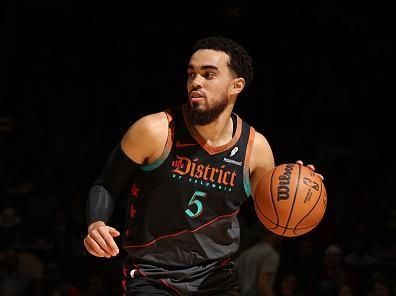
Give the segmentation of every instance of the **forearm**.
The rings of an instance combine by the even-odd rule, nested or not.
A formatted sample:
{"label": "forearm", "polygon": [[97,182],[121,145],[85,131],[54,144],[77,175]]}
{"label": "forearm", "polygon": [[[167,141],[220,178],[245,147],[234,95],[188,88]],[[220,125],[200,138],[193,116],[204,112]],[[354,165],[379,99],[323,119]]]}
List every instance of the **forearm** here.
{"label": "forearm", "polygon": [[87,218],[87,222],[89,226],[96,222],[101,222],[106,224],[110,218],[113,212],[115,205],[115,203],[111,195],[103,186],[99,185],[93,185],[89,193],[87,205],[87,213],[86,211]]}

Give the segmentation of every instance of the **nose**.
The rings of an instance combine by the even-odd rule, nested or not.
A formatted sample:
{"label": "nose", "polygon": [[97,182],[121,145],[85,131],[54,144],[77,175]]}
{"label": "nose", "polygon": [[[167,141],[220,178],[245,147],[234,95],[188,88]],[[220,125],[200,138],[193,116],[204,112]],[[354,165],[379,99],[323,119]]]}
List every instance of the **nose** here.
{"label": "nose", "polygon": [[199,74],[198,74],[192,79],[191,84],[194,89],[202,88],[203,86],[203,77]]}

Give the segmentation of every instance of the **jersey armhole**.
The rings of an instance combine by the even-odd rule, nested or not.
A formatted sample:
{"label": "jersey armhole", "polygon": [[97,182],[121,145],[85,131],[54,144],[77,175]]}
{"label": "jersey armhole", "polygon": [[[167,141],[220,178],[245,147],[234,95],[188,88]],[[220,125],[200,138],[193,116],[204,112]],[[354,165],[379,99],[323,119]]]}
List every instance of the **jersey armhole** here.
{"label": "jersey armhole", "polygon": [[174,132],[174,122],[173,117],[170,110],[166,110],[164,111],[167,117],[168,121],[168,135],[165,147],[161,155],[157,160],[152,163],[143,165],[139,168],[143,171],[151,171],[159,167],[167,158],[168,157],[171,150],[173,144]]}
{"label": "jersey armhole", "polygon": [[244,165],[243,175],[243,182],[246,195],[249,197],[251,196],[250,174],[250,158],[254,141],[255,135],[255,129],[252,127],[250,127],[248,142],[246,150]]}

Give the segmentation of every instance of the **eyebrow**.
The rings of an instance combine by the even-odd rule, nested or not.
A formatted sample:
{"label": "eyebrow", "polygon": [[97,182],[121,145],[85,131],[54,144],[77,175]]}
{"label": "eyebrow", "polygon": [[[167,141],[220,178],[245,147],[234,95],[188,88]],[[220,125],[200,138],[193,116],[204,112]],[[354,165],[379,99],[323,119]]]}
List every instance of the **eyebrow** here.
{"label": "eyebrow", "polygon": [[[206,70],[210,69],[214,70],[218,70],[218,68],[216,66],[212,65],[204,65],[199,68],[202,70]],[[188,66],[189,71],[190,70],[194,70],[194,68],[190,63]]]}

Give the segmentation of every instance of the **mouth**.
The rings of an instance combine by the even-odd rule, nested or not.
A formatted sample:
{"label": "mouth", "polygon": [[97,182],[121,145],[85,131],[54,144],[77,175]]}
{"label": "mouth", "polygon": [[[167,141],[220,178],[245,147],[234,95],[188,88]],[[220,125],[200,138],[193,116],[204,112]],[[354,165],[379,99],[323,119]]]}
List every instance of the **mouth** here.
{"label": "mouth", "polygon": [[202,100],[205,99],[205,95],[202,93],[198,91],[192,91],[189,96],[191,101],[193,102],[197,102]]}

